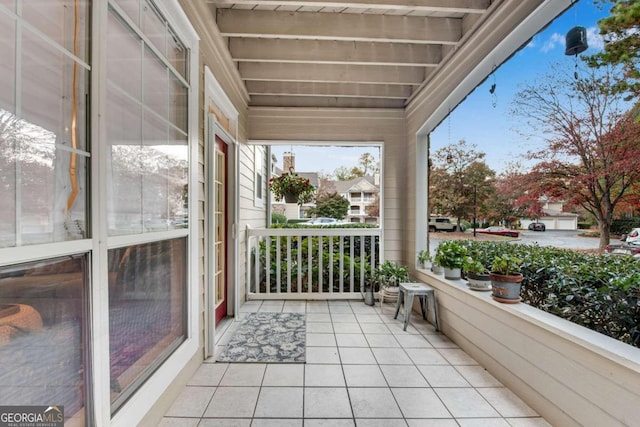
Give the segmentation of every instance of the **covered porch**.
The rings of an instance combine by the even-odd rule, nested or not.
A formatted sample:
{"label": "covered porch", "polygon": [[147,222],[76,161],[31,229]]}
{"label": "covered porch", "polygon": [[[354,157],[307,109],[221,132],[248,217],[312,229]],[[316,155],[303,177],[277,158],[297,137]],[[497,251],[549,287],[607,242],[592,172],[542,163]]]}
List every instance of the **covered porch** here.
{"label": "covered porch", "polygon": [[[252,312],[282,312],[305,313],[307,324],[306,364],[219,363],[213,357],[206,359],[189,380],[160,422],[161,427],[230,426],[443,426],[550,426],[541,416],[454,342],[414,313],[407,330],[403,331],[402,316],[393,317],[395,307],[391,304],[368,306],[361,301],[332,300],[318,301],[267,300],[245,302],[235,321]],[[225,328],[216,351],[220,351],[238,323],[234,322]]]}

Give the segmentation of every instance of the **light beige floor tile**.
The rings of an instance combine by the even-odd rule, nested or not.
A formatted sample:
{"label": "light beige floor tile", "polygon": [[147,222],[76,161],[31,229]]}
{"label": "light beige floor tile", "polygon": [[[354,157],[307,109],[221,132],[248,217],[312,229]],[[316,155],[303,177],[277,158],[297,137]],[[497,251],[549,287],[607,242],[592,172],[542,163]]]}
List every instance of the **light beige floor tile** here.
{"label": "light beige floor tile", "polygon": [[344,376],[348,387],[386,387],[387,383],[380,369],[377,365],[343,365]]}
{"label": "light beige floor tile", "polygon": [[417,365],[448,365],[448,361],[435,349],[411,348],[406,348],[405,351],[413,362]]}
{"label": "light beige floor tile", "polygon": [[420,334],[417,330],[411,323],[407,325],[406,331],[402,329],[404,328],[404,326],[402,322],[399,322],[395,323],[387,323],[387,327],[390,329],[393,334],[405,335],[406,334]]}
{"label": "light beige floor tile", "polygon": [[504,419],[500,418],[472,418],[468,419],[460,418],[457,421],[461,427],[510,427],[508,423]]}
{"label": "light beige floor tile", "polygon": [[435,335],[426,335],[427,340],[431,343],[434,348],[458,348],[458,346],[448,338],[445,335],[439,334]]}
{"label": "light beige floor tile", "polygon": [[481,388],[477,389],[480,394],[504,417],[518,417],[537,416],[538,414],[510,390],[503,387],[497,388]]}
{"label": "light beige floor tile", "polygon": [[414,364],[402,348],[371,348],[372,351],[376,359],[378,364],[382,365],[386,364],[399,365],[409,365]]}
{"label": "light beige floor tile", "polygon": [[340,359],[337,347],[312,347],[308,346],[306,349],[306,363],[323,364],[340,364]]}
{"label": "light beige floor tile", "polygon": [[331,317],[333,322],[336,323],[358,323],[354,314],[348,313],[349,314],[343,313],[339,313],[333,314],[332,312]]}
{"label": "light beige floor tile", "polygon": [[431,388],[392,388],[391,390],[396,399],[405,418],[449,418],[452,416]]}
{"label": "light beige floor tile", "polygon": [[372,352],[370,348],[355,348],[341,347],[339,350],[341,363],[344,364],[375,364],[377,363]]}
{"label": "light beige floor tile", "polygon": [[371,347],[382,348],[401,348],[400,343],[396,339],[394,335],[389,333],[385,334],[378,333],[374,334],[366,333],[365,336],[367,341]]}
{"label": "light beige floor tile", "polygon": [[251,427],[303,427],[303,419],[263,419],[255,418],[252,422]]}
{"label": "light beige floor tile", "polygon": [[333,333],[329,334],[330,333],[307,333],[306,338],[306,343],[308,346],[325,347],[333,347],[337,346],[335,337]]}
{"label": "light beige floor tile", "polygon": [[357,334],[336,334],[335,337],[338,347],[369,347],[369,344],[365,338],[365,335],[361,333]]}
{"label": "light beige floor tile", "polygon": [[355,418],[401,418],[402,415],[389,388],[353,388],[349,387],[349,394]]}
{"label": "light beige floor tile", "polygon": [[252,418],[238,418],[234,419],[228,418],[204,418],[197,427],[251,427]]}
{"label": "light beige floor tile", "polygon": [[329,314],[329,308],[327,304],[321,305],[312,304],[308,303],[307,306],[307,313],[324,313]]}
{"label": "light beige floor tile", "polygon": [[290,364],[269,364],[267,365],[263,381],[261,386],[303,386],[304,382],[304,364]]}
{"label": "light beige floor tile", "polygon": [[306,387],[345,387],[345,381],[341,365],[306,364],[305,369],[305,377],[304,381]]}
{"label": "light beige floor tile", "polygon": [[332,315],[337,314],[352,314],[353,316],[353,311],[350,305],[346,304],[347,305],[331,305],[329,306],[329,310]]}
{"label": "light beige floor tile", "polygon": [[306,321],[309,322],[331,322],[331,318],[329,313],[328,312],[324,313],[311,313],[307,312],[306,317]]}
{"label": "light beige floor tile", "polygon": [[453,419],[407,419],[408,426],[411,427],[459,427],[458,423]]}
{"label": "light beige floor tile", "polygon": [[381,365],[380,367],[390,387],[429,387],[429,385],[420,372],[414,365]]}
{"label": "light beige floor tile", "polygon": [[394,335],[400,344],[404,348],[433,348],[431,344],[421,335]]}
{"label": "light beige floor tile", "polygon": [[459,365],[454,368],[474,387],[501,387],[502,385],[499,381],[488,372],[481,366],[473,365]]}
{"label": "light beige floor tile", "polygon": [[435,388],[434,390],[443,402],[451,414],[456,418],[481,418],[500,417],[493,407],[473,388]]}
{"label": "light beige floor tile", "polygon": [[210,403],[205,412],[205,417],[210,418],[216,417],[223,418],[249,418],[253,416],[260,389],[260,387],[218,387],[212,398]]}
{"label": "light beige floor tile", "polygon": [[165,416],[172,417],[201,417],[205,411],[216,389],[215,387],[188,386],[184,388],[180,394],[170,407]]}
{"label": "light beige floor tile", "polygon": [[204,363],[198,368],[196,372],[190,380],[188,385],[213,386],[218,386],[229,365],[225,363]]}
{"label": "light beige floor tile", "polygon": [[348,333],[362,333],[363,331],[359,324],[355,323],[332,323],[334,331],[337,334]]}
{"label": "light beige floor tile", "polygon": [[377,309],[371,306],[365,305],[365,304],[361,302],[359,303],[351,304],[352,311],[360,317],[360,315],[371,315],[376,314],[377,316]]}
{"label": "light beige floor tile", "polygon": [[321,388],[304,387],[304,414],[305,418],[349,418],[353,416],[346,388],[329,388],[325,387]]}
{"label": "light beige floor tile", "polygon": [[513,427],[552,427],[547,421],[540,417],[534,417],[532,418],[507,418],[508,423]]}
{"label": "light beige floor tile", "polygon": [[455,365],[478,365],[477,361],[476,361],[468,355],[461,349],[438,349],[438,351],[450,364]]}
{"label": "light beige floor tile", "polygon": [[303,387],[262,387],[259,395],[254,417],[259,418],[302,418],[303,414]]}
{"label": "light beige floor tile", "polygon": [[304,427],[355,427],[353,419],[304,419]]}
{"label": "light beige floor tile", "polygon": [[333,333],[334,331],[332,323],[328,322],[306,322],[306,333]]}
{"label": "light beige floor tile", "polygon": [[417,367],[426,379],[431,387],[470,387],[470,384],[451,366],[421,365]]}
{"label": "light beige floor tile", "polygon": [[356,422],[357,427],[406,427],[407,425],[404,419],[372,419],[358,418]]}
{"label": "light beige floor tile", "polygon": [[424,322],[426,323],[415,324],[414,326],[421,334],[426,335],[430,335],[439,334],[439,332],[435,330],[435,326],[430,323]]}
{"label": "light beige floor tile", "polygon": [[391,332],[384,323],[360,323],[360,327],[365,334],[391,334]]}
{"label": "light beige floor tile", "polygon": [[357,314],[357,321],[361,324],[382,324],[384,323],[381,317],[377,314]]}
{"label": "light beige floor tile", "polygon": [[164,417],[158,425],[158,427],[197,427],[200,420],[200,417],[192,418],[178,418]]}
{"label": "light beige floor tile", "polygon": [[233,364],[230,364],[220,382],[220,386],[260,386],[263,380],[266,364],[258,364],[237,363]]}

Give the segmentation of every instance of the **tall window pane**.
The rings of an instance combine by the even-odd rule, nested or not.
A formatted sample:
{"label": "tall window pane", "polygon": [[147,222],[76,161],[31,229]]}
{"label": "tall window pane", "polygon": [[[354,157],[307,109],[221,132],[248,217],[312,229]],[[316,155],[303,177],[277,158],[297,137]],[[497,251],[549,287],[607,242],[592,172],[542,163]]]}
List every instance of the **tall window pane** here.
{"label": "tall window pane", "polygon": [[[146,0],[142,7],[144,28],[132,28],[112,9],[109,21],[108,86],[108,113],[107,128],[108,142],[111,147],[111,157],[108,163],[108,227],[110,236],[159,231],[185,227],[188,223],[186,192],[188,170],[187,115],[188,106],[187,101],[188,91],[185,82],[170,68],[171,58],[157,56],[165,53],[164,45],[168,28],[167,23]],[[150,38],[152,45],[147,45],[141,34]]]}
{"label": "tall window pane", "polygon": [[65,423],[72,421],[74,425],[84,425],[85,391],[87,387],[85,362],[88,358],[86,338],[87,316],[86,312],[87,256],[76,256],[0,268],[0,402],[4,405],[64,405]]}
{"label": "tall window pane", "polygon": [[[0,220],[0,247],[17,246],[86,238],[86,167],[88,155],[86,148],[86,103],[88,87],[88,66],[78,59],[86,57],[87,3],[79,0],[78,7],[67,7],[60,1],[47,2],[22,2],[18,17],[9,17],[0,7],[0,67],[3,72],[0,87],[0,197],[3,201],[3,213]],[[41,4],[44,9],[36,10],[36,3]],[[40,32],[31,31],[31,26],[35,26]]]}
{"label": "tall window pane", "polygon": [[109,250],[109,307],[110,329],[110,359],[112,402],[115,409],[121,405],[136,386],[141,381],[161,363],[186,337],[186,307],[185,309],[187,238],[182,238]]}

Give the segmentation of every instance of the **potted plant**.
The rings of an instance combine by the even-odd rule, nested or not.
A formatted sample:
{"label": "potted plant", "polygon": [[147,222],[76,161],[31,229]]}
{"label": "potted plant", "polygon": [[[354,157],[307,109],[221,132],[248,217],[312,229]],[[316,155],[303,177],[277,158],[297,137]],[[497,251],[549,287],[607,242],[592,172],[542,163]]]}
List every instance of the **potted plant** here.
{"label": "potted plant", "polygon": [[520,271],[522,262],[519,258],[505,253],[504,255],[495,257],[491,268],[490,276],[492,287],[492,297],[497,301],[507,303],[517,303],[521,301],[520,294],[521,283],[524,278]]}
{"label": "potted plant", "polygon": [[438,248],[434,261],[439,265],[444,268],[444,274],[446,279],[457,280],[461,278],[461,270],[464,264],[465,259],[467,255],[467,248],[460,241],[450,240],[441,243]]}
{"label": "potted plant", "polygon": [[429,270],[430,268],[431,270],[432,262],[432,258],[430,254],[427,250],[422,250],[418,253],[417,258],[418,264],[420,268]]}
{"label": "potted plant", "polygon": [[468,255],[465,259],[463,268],[468,284],[469,288],[473,290],[484,291],[491,290],[491,282],[489,273],[484,265],[478,260]]}
{"label": "potted plant", "polygon": [[269,183],[269,188],[278,201],[284,198],[287,203],[296,203],[301,205],[312,201],[315,193],[315,188],[311,183],[309,179],[302,177],[291,171],[290,172],[281,174],[280,176],[270,178]]}
{"label": "potted plant", "polygon": [[379,293],[382,303],[385,297],[386,298],[397,300],[399,284],[408,281],[409,277],[407,267],[398,263],[389,261],[386,261],[379,265],[372,275],[373,282],[379,286]]}

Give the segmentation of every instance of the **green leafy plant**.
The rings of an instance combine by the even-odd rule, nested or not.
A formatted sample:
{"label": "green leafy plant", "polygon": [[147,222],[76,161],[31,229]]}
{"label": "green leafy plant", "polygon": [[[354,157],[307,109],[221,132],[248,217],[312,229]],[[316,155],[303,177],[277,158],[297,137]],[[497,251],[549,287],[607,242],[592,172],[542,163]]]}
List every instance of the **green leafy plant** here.
{"label": "green leafy plant", "polygon": [[288,172],[276,177],[269,178],[269,187],[271,191],[278,200],[285,198],[286,195],[290,195],[296,199],[297,203],[301,205],[312,201],[315,194],[315,188],[311,183],[309,179],[300,176],[293,172]]}
{"label": "green leafy plant", "polygon": [[432,261],[432,258],[430,254],[427,250],[420,250],[417,256],[417,259],[418,263],[423,264],[427,263]]}
{"label": "green leafy plant", "polygon": [[477,259],[470,256],[464,258],[463,270],[468,273],[473,273],[477,275],[482,275],[488,273],[486,268],[484,264]]}
{"label": "green leafy plant", "polygon": [[448,241],[443,241],[438,247],[434,261],[439,265],[445,268],[453,269],[458,268],[462,268],[464,264],[464,261],[467,255],[467,248],[463,242],[454,240],[450,240]]}
{"label": "green leafy plant", "polygon": [[521,259],[513,255],[508,254],[504,254],[501,256],[496,256],[493,261],[491,271],[496,274],[511,276],[521,274],[522,263]]}
{"label": "green leafy plant", "polygon": [[409,278],[408,273],[408,268],[405,266],[395,262],[387,261],[379,265],[372,273],[372,280],[382,288],[391,287],[396,287],[403,282],[407,282]]}

